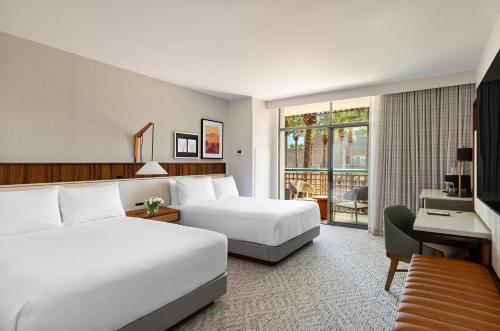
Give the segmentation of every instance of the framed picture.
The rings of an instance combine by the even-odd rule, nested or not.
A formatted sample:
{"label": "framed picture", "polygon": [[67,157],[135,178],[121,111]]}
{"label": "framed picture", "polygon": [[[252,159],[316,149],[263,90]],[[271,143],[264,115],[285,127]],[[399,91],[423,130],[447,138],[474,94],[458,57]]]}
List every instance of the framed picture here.
{"label": "framed picture", "polygon": [[177,158],[195,158],[193,159],[199,158],[199,135],[197,134],[186,133],[178,132],[174,132],[174,157]]}
{"label": "framed picture", "polygon": [[201,155],[203,159],[223,159],[223,122],[216,121],[205,119],[201,119],[202,144],[201,148],[203,153]]}

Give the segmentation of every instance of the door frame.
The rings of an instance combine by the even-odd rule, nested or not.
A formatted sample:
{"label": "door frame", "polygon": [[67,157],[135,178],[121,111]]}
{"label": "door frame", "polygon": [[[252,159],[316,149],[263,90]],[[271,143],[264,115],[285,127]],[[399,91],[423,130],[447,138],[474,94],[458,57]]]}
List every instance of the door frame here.
{"label": "door frame", "polygon": [[[332,221],[332,210],[331,210],[333,203],[333,172],[334,174],[333,167],[334,158],[332,152],[334,140],[334,136],[333,132],[335,128],[347,128],[362,127],[366,127],[368,131],[368,138],[369,136],[369,122],[352,122],[348,123],[334,124],[328,126],[328,184],[327,182],[328,190],[328,200],[327,204],[328,208],[328,220],[327,224],[330,225],[362,229],[368,229],[368,224],[356,224],[344,222]],[[369,138],[367,147],[369,152]]]}
{"label": "door frame", "polygon": [[[304,127],[282,128],[278,128],[278,162],[277,166],[278,178],[278,199],[281,199],[281,185],[284,185],[281,181],[281,155],[282,147],[281,136],[283,132],[301,131],[309,128],[320,129],[328,129],[328,144],[327,173],[328,199],[327,203],[328,221],[326,224],[331,225],[362,229],[366,229],[369,227],[364,224],[356,224],[340,222],[333,222],[331,219],[332,212],[333,186],[333,154],[332,152],[334,135],[333,134],[334,129],[339,128],[362,127],[366,127],[368,130],[368,138],[369,136],[369,121],[364,121],[360,122],[338,123],[336,124],[320,125],[312,127],[302,126]],[[287,137],[285,133],[284,138],[284,143],[287,144]],[[367,148],[369,149],[369,138]]]}

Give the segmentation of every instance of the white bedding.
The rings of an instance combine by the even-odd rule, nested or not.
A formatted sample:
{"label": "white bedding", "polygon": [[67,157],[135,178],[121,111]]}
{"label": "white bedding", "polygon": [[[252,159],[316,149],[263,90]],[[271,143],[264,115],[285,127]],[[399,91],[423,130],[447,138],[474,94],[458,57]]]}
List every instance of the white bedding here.
{"label": "white bedding", "polygon": [[157,309],[197,288],[225,272],[227,256],[227,238],[222,234],[165,223],[122,217],[117,217],[61,228],[43,230],[0,238],[0,331],[21,330],[53,331],[62,330],[115,330]]}
{"label": "white bedding", "polygon": [[211,201],[192,201],[184,205],[172,206],[181,210],[180,224],[188,226],[207,229],[225,234],[228,238],[271,246],[278,246],[320,224],[320,214],[317,202],[292,200],[277,200],[260,198],[240,197],[233,197]]}

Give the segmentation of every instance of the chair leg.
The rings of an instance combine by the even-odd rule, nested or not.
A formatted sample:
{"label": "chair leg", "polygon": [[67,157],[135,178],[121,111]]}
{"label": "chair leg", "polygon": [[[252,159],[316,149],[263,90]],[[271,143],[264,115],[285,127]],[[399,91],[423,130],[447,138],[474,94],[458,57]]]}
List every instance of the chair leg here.
{"label": "chair leg", "polygon": [[358,213],[356,208],[355,210],[355,221],[357,225],[358,223]]}
{"label": "chair leg", "polygon": [[385,287],[385,291],[389,291],[398,265],[399,259],[397,256],[390,256],[391,261],[390,265],[386,282]]}

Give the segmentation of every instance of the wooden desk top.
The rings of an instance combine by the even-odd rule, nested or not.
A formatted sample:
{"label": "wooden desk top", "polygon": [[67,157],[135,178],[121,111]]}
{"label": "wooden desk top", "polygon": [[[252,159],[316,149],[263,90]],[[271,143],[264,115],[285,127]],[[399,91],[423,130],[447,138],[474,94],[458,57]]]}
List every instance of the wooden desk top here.
{"label": "wooden desk top", "polygon": [[439,210],[442,211],[449,212],[450,216],[427,215],[427,211],[432,209],[421,208],[418,213],[417,217],[414,224],[414,230],[418,231],[442,234],[461,236],[475,238],[487,239],[491,240],[491,232],[477,214],[473,212],[463,212]]}
{"label": "wooden desk top", "polygon": [[474,199],[471,197],[465,197],[461,198],[457,197],[452,197],[442,194],[442,190],[436,189],[422,189],[422,190],[419,197],[421,199],[425,199],[446,200],[450,200],[467,201],[471,201]]}

